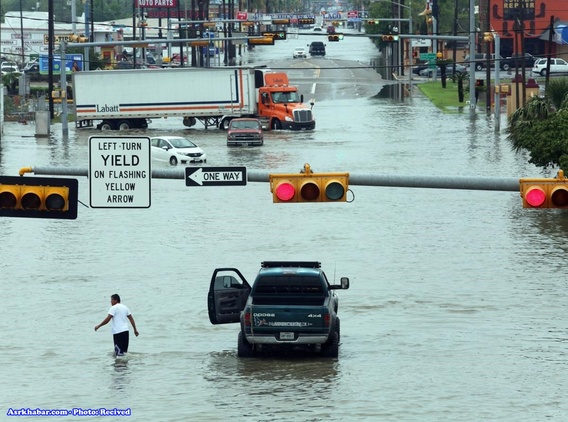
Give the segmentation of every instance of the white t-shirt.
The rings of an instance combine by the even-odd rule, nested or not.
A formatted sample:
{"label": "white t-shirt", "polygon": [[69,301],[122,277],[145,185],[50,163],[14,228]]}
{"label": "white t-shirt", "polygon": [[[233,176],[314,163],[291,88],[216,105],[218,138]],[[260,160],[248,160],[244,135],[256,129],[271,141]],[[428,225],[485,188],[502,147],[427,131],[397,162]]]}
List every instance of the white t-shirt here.
{"label": "white t-shirt", "polygon": [[108,312],[108,314],[112,315],[111,324],[112,334],[117,334],[129,330],[127,317],[131,314],[127,306],[120,303],[116,303],[118,304],[113,305]]}

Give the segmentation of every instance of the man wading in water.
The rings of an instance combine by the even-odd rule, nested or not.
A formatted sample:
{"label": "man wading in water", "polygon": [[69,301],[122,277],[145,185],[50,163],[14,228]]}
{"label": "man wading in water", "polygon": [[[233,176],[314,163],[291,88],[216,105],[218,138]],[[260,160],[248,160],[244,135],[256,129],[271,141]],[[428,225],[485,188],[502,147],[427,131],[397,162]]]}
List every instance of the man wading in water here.
{"label": "man wading in water", "polygon": [[115,354],[117,356],[122,356],[128,351],[129,339],[129,333],[128,320],[129,320],[134,330],[135,335],[138,337],[139,333],[137,330],[135,322],[127,306],[120,303],[120,296],[114,293],[111,297],[111,308],[109,309],[107,317],[98,325],[93,328],[97,331],[100,327],[106,325],[110,320],[113,337]]}

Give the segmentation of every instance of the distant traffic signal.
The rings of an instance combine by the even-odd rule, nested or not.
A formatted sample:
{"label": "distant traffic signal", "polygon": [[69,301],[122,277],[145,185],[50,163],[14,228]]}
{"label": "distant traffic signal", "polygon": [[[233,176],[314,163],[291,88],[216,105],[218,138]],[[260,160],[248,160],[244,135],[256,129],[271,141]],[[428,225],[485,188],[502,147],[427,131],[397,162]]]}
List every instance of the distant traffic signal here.
{"label": "distant traffic signal", "polygon": [[563,170],[559,170],[556,178],[550,179],[520,179],[520,191],[523,202],[523,208],[568,208],[568,180],[564,176]]}
{"label": "distant traffic signal", "polygon": [[249,38],[247,42],[251,45],[274,45],[274,37],[270,36],[265,36],[267,37],[259,38]]}
{"label": "distant traffic signal", "polygon": [[74,43],[84,43],[89,41],[90,40],[86,37],[82,35],[79,35],[73,34],[69,36],[69,42]]}
{"label": "distant traffic signal", "polygon": [[329,35],[328,36],[328,41],[331,42],[338,42],[340,39],[338,34],[331,34]]}
{"label": "distant traffic signal", "polygon": [[78,187],[78,181],[74,179],[34,177],[26,177],[0,176],[0,216],[15,217],[38,218],[71,219],[77,219]]}
{"label": "distant traffic signal", "polygon": [[368,19],[367,24],[372,25],[378,24],[380,22],[378,21],[373,20],[369,20]]}
{"label": "distant traffic signal", "polygon": [[382,35],[382,41],[390,43],[391,42],[396,42],[399,40],[399,36],[395,34],[385,34],[387,35]]}
{"label": "distant traffic signal", "polygon": [[277,25],[286,25],[290,24],[290,19],[272,19],[272,24]]}
{"label": "distant traffic signal", "polygon": [[272,31],[268,32],[262,32],[262,36],[267,37],[273,37],[274,40],[285,40],[287,39],[287,35],[286,31]]}
{"label": "distant traffic signal", "polygon": [[345,202],[348,188],[349,173],[313,173],[308,164],[305,164],[303,172],[296,174],[270,174],[269,179],[274,203],[311,202]]}
{"label": "distant traffic signal", "polygon": [[303,25],[315,24],[315,19],[313,18],[299,18],[298,20],[298,24]]}

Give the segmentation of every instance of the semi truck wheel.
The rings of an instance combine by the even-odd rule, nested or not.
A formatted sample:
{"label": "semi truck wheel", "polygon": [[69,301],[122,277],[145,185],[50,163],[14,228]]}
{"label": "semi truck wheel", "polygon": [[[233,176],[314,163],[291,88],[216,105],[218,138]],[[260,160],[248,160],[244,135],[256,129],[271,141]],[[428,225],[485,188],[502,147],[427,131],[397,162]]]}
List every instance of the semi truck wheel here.
{"label": "semi truck wheel", "polygon": [[184,126],[189,127],[191,127],[195,125],[196,123],[196,119],[193,117],[185,117],[184,116],[183,121]]}
{"label": "semi truck wheel", "polygon": [[117,125],[118,130],[122,131],[123,130],[127,130],[131,129],[131,122],[127,120],[121,120]]}
{"label": "semi truck wheel", "polygon": [[99,124],[98,129],[102,131],[114,130],[114,125],[112,121],[108,120],[104,120]]}
{"label": "semi truck wheel", "polygon": [[273,119],[271,122],[271,129],[276,130],[280,130],[282,128],[282,124],[281,124],[280,120],[276,119]]}
{"label": "semi truck wheel", "polygon": [[233,119],[229,118],[223,118],[220,124],[219,125],[219,129],[224,130],[228,130],[229,125],[231,120]]}

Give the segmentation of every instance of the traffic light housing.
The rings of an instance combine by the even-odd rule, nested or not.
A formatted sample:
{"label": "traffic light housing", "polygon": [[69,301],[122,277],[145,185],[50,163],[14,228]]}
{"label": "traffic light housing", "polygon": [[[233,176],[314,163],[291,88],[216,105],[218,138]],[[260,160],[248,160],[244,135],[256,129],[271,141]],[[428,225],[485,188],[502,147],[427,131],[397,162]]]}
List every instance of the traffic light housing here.
{"label": "traffic light housing", "polygon": [[0,176],[0,216],[13,217],[65,219],[77,219],[78,192],[78,181],[74,179],[57,178]]}
{"label": "traffic light housing", "polygon": [[523,202],[523,208],[568,208],[568,179],[564,177],[563,170],[559,170],[556,178],[548,179],[520,179],[520,192]]}
{"label": "traffic light housing", "polygon": [[84,43],[89,41],[90,40],[86,37],[82,35],[79,35],[73,34],[69,36],[69,42],[74,43]]}
{"label": "traffic light housing", "polygon": [[274,37],[270,36],[266,36],[262,38],[249,38],[247,42],[251,45],[274,45]]}
{"label": "traffic light housing", "polygon": [[286,19],[272,19],[272,24],[277,25],[289,25],[290,23],[290,19],[284,18]]}
{"label": "traffic light housing", "polygon": [[275,41],[278,40],[286,40],[287,38],[287,32],[285,31],[264,31],[266,32],[262,32],[262,36],[267,37],[272,37]]}
{"label": "traffic light housing", "polygon": [[387,35],[382,35],[382,41],[385,42],[391,43],[392,42],[397,42],[399,39],[398,35],[394,34],[385,34]]}
{"label": "traffic light housing", "polygon": [[492,42],[494,39],[494,37],[492,33],[490,32],[484,32],[483,36],[483,40],[486,42]]}
{"label": "traffic light housing", "polygon": [[331,34],[329,35],[328,36],[328,41],[331,42],[338,42],[340,39],[338,34]]}
{"label": "traffic light housing", "polygon": [[313,18],[299,18],[298,20],[298,24],[302,25],[306,25],[315,24],[315,19]]}
{"label": "traffic light housing", "polygon": [[305,164],[302,172],[298,174],[269,174],[270,185],[274,203],[313,202],[346,202],[346,196],[348,188],[349,177],[349,173],[313,173],[310,168],[309,164]]}

